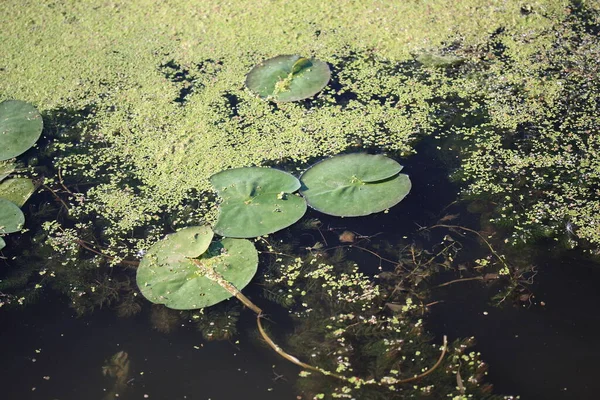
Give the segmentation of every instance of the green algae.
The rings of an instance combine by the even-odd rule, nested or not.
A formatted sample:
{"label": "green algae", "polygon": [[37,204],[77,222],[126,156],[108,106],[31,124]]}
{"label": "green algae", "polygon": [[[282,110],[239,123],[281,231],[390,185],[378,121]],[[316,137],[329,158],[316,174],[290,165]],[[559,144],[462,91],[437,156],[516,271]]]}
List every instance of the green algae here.
{"label": "green algae", "polygon": [[[109,247],[114,248],[122,241],[144,248],[158,236],[164,214],[170,214],[173,227],[215,221],[214,200],[208,177],[227,168],[285,163],[299,166],[350,148],[377,147],[403,155],[412,154],[415,141],[439,128],[446,117],[438,102],[447,98],[468,99],[473,110],[488,109],[488,124],[499,131],[516,127],[531,112],[547,111],[562,92],[558,82],[540,79],[548,59],[539,56],[552,51],[555,41],[554,34],[568,16],[569,2],[563,1],[502,2],[491,4],[484,0],[423,2],[346,1],[341,5],[310,1],[299,4],[282,1],[277,8],[267,1],[252,2],[252,6],[213,1],[191,6],[186,1],[94,2],[90,0],[58,2],[5,2],[1,23],[6,27],[0,35],[4,53],[0,83],[0,98],[19,98],[34,104],[45,114],[62,109],[80,110],[85,116],[79,127],[82,141],[59,147],[70,153],[55,160],[67,182],[92,182],[96,184],[71,211],[76,218],[100,214]],[[332,82],[316,99],[297,104],[270,105],[255,98],[244,86],[245,75],[258,62],[278,54],[301,54],[326,61],[332,70]],[[465,61],[444,71],[415,63],[414,54],[450,54]],[[506,99],[508,87],[527,90],[528,105]],[[146,245],[131,237],[131,232],[144,228]],[[476,170],[485,170],[485,165],[472,161]],[[493,49],[503,48],[503,58]],[[507,60],[518,68],[506,68]]]}

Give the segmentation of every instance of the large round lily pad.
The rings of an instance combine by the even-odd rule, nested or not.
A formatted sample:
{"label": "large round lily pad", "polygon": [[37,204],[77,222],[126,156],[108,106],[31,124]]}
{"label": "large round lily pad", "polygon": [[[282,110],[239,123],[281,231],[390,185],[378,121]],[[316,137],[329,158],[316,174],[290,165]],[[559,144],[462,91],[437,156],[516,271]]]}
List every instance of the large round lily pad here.
{"label": "large round lily pad", "polygon": [[0,198],[11,201],[20,207],[22,207],[28,199],[35,191],[35,187],[30,178],[11,178],[0,183]]}
{"label": "large round lily pad", "polygon": [[321,91],[326,86],[330,79],[331,73],[327,64],[314,58],[305,58],[298,55],[280,55],[257,64],[248,74],[246,78],[246,86],[260,97],[270,99],[277,102],[288,102],[300,100],[310,97]]}
{"label": "large round lily pad", "polygon": [[0,103],[0,160],[6,160],[17,156],[23,153],[35,144],[41,134],[43,125],[42,118],[38,111],[31,105],[25,102],[16,100],[9,100]]}
{"label": "large round lily pad", "polygon": [[255,237],[275,232],[291,225],[297,221],[305,214],[307,206],[305,199],[292,193],[301,188],[298,179],[289,173],[277,169],[256,167],[246,167],[226,170],[213,175],[210,179],[213,186],[222,200],[219,209],[219,216],[214,228],[215,232],[222,236],[244,238]]}
{"label": "large round lily pad", "polygon": [[15,204],[10,201],[4,199],[0,199],[0,234],[10,233],[19,231],[23,228],[25,220],[24,216],[20,208]]}
{"label": "large round lily pad", "polygon": [[226,238],[219,242],[209,243],[213,235],[208,226],[186,228],[168,236],[152,246],[142,260],[137,271],[137,283],[143,295],[153,303],[162,304],[170,308],[182,310],[201,308],[211,306],[233,296],[213,279],[207,277],[207,271],[230,283],[240,290],[248,284],[256,272],[258,263],[258,254],[253,244],[247,240]]}
{"label": "large round lily pad", "polygon": [[395,161],[382,155],[372,155],[360,153],[337,156],[318,163],[307,170],[301,177],[302,187],[299,192],[304,196],[311,207],[321,212],[336,216],[362,216],[383,211],[399,203],[410,191],[411,183],[407,175],[399,173],[403,167]]}

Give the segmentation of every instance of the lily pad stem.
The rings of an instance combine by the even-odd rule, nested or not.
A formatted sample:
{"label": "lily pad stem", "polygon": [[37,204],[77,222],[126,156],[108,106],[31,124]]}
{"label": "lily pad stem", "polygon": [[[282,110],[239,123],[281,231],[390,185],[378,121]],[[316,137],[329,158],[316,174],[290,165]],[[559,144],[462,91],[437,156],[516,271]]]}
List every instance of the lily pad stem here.
{"label": "lily pad stem", "polygon": [[[350,378],[304,363],[294,356],[286,352],[269,337],[262,325],[263,312],[261,308],[256,305],[244,295],[232,284],[225,279],[217,272],[214,269],[206,267],[199,259],[191,259],[201,270],[204,275],[218,284],[235,297],[247,307],[257,314],[257,324],[259,332],[268,345],[279,355],[289,361],[305,369],[321,373],[327,376],[331,376],[358,386],[365,384],[375,384],[383,387],[384,382],[378,382],[373,379],[366,381],[356,377]],[[407,379],[395,381],[394,384],[400,384],[414,381],[419,379],[428,375],[440,365],[444,357],[447,350],[447,338],[445,335],[443,339],[442,353],[434,366],[423,373]]]}

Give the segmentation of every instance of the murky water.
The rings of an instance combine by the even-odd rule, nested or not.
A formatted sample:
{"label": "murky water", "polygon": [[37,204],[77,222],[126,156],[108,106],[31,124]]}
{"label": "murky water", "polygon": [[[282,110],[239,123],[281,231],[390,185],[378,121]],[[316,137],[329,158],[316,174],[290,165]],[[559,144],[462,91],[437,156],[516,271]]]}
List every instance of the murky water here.
{"label": "murky water", "polygon": [[[122,399],[197,400],[262,399],[295,399],[292,385],[299,370],[243,332],[231,342],[204,342],[194,326],[183,326],[169,334],[162,334],[152,329],[147,315],[124,319],[107,310],[97,312],[89,316],[78,318],[58,299],[43,299],[39,304],[18,312],[3,310],[0,314],[0,339],[2,399],[9,400],[25,399],[62,400],[104,400],[113,387],[114,380],[103,375],[102,367],[113,354],[120,351],[127,352],[130,363],[127,385],[118,398]],[[245,326],[252,326],[248,320]]]}
{"label": "murky water", "polygon": [[[78,319],[61,299],[50,296],[21,311],[4,309],[0,311],[1,399],[102,400],[112,396],[115,380],[103,375],[103,367],[112,356],[121,351],[128,353],[125,386],[118,389],[120,399],[155,399],[164,400],[297,399],[293,385],[300,369],[282,359],[256,339],[254,319],[250,312],[243,312],[239,325],[240,334],[230,341],[205,342],[192,323],[185,323],[172,333],[164,334],[152,329],[147,310],[134,318],[118,318],[113,311],[103,310]],[[434,290],[432,300],[444,300],[432,307],[425,324],[440,343],[442,335],[448,335],[449,340],[475,336],[483,360],[489,364],[488,382],[494,384],[496,393],[517,394],[523,399],[593,399],[600,390],[600,380],[596,379],[596,356],[600,351],[594,328],[600,325],[600,316],[596,310],[600,297],[596,284],[600,279],[600,268],[567,256],[559,259],[548,257],[537,260],[539,270],[533,289],[536,296],[530,308],[513,307],[495,308],[490,305],[491,290],[478,282],[463,282]],[[309,212],[305,218],[317,217],[321,219],[325,238],[335,244],[339,229],[348,229],[366,236],[379,234],[371,239],[372,244],[379,240],[396,240],[404,236],[412,237],[418,226],[428,224],[445,214],[445,209],[456,197],[456,190],[446,179],[447,172],[428,155],[427,145],[419,147],[420,155],[404,162],[413,182],[413,190],[406,200],[386,214],[362,218],[340,219]],[[349,255],[360,262],[366,272],[376,272],[372,267],[375,260],[360,252],[350,250]],[[291,331],[288,321],[276,312],[273,316],[279,334]],[[301,245],[311,245],[322,238],[313,231],[300,236]],[[461,223],[473,218],[465,214]],[[448,280],[457,279],[457,275],[448,275]],[[274,304],[269,311],[277,310]]]}

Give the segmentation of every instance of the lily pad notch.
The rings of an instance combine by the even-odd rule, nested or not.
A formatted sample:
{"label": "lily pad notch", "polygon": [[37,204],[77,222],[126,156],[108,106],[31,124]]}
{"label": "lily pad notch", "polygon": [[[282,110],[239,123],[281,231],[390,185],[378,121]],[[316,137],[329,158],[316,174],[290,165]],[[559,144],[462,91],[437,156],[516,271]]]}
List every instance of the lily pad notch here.
{"label": "lily pad notch", "polygon": [[272,233],[285,228],[296,222],[305,214],[307,207],[305,199],[295,194],[300,187],[300,181],[295,177],[287,172],[271,168],[255,167],[244,167],[226,170],[211,176],[210,181],[219,196],[222,200],[219,206],[219,216],[214,228],[215,233],[225,237],[244,238],[256,237]]}
{"label": "lily pad notch", "polygon": [[144,297],[156,304],[162,304],[172,309],[185,310],[209,307],[235,295],[223,287],[229,285],[240,290],[248,284],[256,273],[258,265],[258,254],[253,244],[249,240],[226,238],[220,241],[212,242],[213,232],[209,226],[188,227],[169,235],[164,239],[155,243],[144,256],[137,270],[136,281]]}
{"label": "lily pad notch", "polygon": [[314,58],[307,58],[297,55],[280,55],[259,63],[248,73],[245,83],[247,88],[261,98],[278,102],[291,102],[305,99],[313,96],[322,90],[329,82],[331,75],[331,71],[326,63]]}

